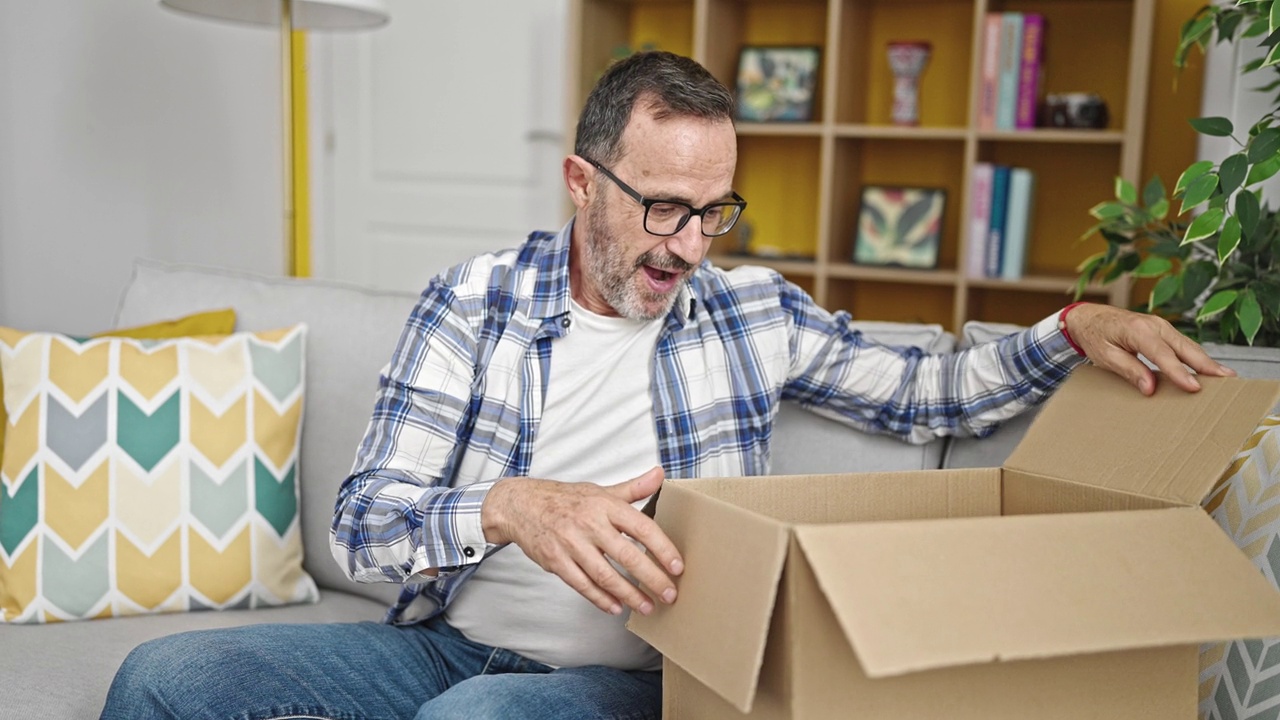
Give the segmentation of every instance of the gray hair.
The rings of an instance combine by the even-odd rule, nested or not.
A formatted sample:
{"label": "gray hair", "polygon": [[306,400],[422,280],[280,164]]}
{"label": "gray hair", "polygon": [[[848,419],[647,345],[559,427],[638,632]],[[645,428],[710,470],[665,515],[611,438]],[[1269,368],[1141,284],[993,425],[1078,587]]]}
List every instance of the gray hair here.
{"label": "gray hair", "polygon": [[664,51],[650,51],[635,54],[611,65],[589,94],[577,124],[575,154],[608,165],[617,161],[622,155],[622,134],[636,106],[642,103],[654,112],[655,118],[660,120],[670,117],[692,117],[710,120],[732,120],[735,103],[732,94],[705,68],[694,60]]}

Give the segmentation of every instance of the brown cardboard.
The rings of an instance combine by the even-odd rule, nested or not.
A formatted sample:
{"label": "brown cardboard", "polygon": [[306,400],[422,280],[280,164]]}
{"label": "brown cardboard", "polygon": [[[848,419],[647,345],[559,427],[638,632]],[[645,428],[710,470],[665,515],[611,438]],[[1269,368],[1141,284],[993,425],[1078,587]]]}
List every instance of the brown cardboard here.
{"label": "brown cardboard", "polygon": [[645,617],[634,614],[628,626],[664,653],[666,718],[965,718],[1194,717],[1198,644],[1227,639],[1280,635],[1280,597],[1197,505],[1280,394],[1280,382],[1204,378],[1201,393],[1183,394],[1165,384],[1149,399],[1105,371],[1082,367],[1049,402],[1004,468],[768,478],[704,479],[666,482],[655,516],[686,557],[678,601]]}

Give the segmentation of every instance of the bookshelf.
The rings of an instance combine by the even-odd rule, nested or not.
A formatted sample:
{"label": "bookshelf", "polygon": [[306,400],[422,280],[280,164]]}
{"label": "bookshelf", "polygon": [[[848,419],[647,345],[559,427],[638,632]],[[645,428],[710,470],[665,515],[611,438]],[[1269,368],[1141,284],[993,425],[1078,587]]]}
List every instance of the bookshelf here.
{"label": "bookshelf", "polygon": [[[712,244],[712,261],[723,267],[750,264],[772,267],[811,293],[824,308],[849,310],[858,319],[937,323],[956,331],[969,319],[1027,324],[1069,303],[1079,261],[1105,247],[1100,239],[1078,242],[1079,235],[1092,224],[1087,209],[1111,195],[1117,174],[1142,187],[1142,164],[1155,0],[573,0],[570,8],[569,117],[575,118],[592,85],[620,48],[649,45],[694,57],[732,90],[735,84],[739,51],[743,45],[817,45],[823,49],[813,123],[738,123],[739,160],[734,187],[751,203],[741,223],[750,223],[752,255],[734,254],[742,240],[737,231]],[[1104,130],[1035,129],[1016,131],[979,131],[978,115],[984,18],[988,12],[1042,13],[1046,20],[1044,74],[1040,92],[1096,92],[1108,102],[1109,124]],[[1025,276],[1016,281],[968,277],[965,272],[971,173],[979,161],[1026,167],[1037,174]],[[948,192],[936,270],[918,270],[865,266],[851,262],[860,191],[866,185],[941,187]],[[926,40],[934,49],[920,86],[920,126],[891,125],[892,76],[885,50],[890,40]],[[1130,300],[1128,285],[1088,288],[1086,298],[1124,306]]]}

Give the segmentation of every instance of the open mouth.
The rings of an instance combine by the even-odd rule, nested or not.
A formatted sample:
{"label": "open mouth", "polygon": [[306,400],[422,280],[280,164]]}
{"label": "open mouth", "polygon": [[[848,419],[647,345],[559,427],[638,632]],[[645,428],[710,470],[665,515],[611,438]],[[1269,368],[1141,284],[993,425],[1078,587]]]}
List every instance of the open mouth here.
{"label": "open mouth", "polygon": [[650,265],[642,266],[646,278],[651,289],[656,293],[665,294],[671,291],[679,280],[682,275],[682,273],[654,267]]}

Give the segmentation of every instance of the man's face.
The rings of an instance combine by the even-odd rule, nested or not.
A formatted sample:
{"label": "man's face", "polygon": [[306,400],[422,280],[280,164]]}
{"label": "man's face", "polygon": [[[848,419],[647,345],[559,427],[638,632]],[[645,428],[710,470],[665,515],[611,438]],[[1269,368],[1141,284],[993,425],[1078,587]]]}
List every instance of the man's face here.
{"label": "man's face", "polygon": [[[602,173],[593,169],[591,200],[585,209],[580,246],[574,248],[573,289],[574,299],[594,313],[646,320],[660,318],[669,312],[681,286],[709,249],[711,239],[702,235],[700,218],[694,217],[673,237],[654,236],[644,229],[644,207],[622,191]],[[646,198],[682,201],[696,208],[729,198],[736,160],[736,137],[730,121],[714,122],[690,118],[670,118],[657,122],[649,112],[638,107],[623,134],[624,155],[610,170]]]}

